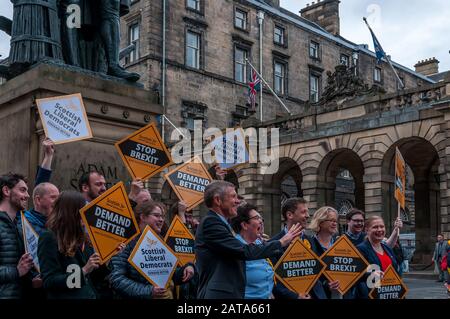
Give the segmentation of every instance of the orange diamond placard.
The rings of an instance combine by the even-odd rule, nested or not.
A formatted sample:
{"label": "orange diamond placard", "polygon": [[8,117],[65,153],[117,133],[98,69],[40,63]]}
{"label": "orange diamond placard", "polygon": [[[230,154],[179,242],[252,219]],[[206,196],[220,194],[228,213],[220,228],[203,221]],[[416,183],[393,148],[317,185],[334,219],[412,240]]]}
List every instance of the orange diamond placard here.
{"label": "orange diamond placard", "polygon": [[155,123],[151,123],[116,143],[115,145],[122,159],[133,178],[133,179],[138,178],[145,180],[156,174],[172,164],[172,162],[170,154],[162,140]]}
{"label": "orange diamond placard", "polygon": [[324,275],[331,281],[339,280],[340,285],[339,292],[344,295],[365,273],[368,265],[366,260],[346,236],[341,236],[334,244],[331,248],[330,248],[321,256],[321,260],[327,265],[324,271]]}
{"label": "orange diamond placard", "polygon": [[119,182],[93,201],[80,210],[81,217],[86,227],[91,241],[96,252],[99,253],[102,263],[103,263],[119,252],[117,249],[120,243],[127,243],[140,233],[135,217],[127,196],[125,188],[122,182]]}
{"label": "orange diamond placard", "polygon": [[277,277],[286,287],[300,294],[307,294],[312,288],[321,275],[325,267],[325,265],[315,253],[309,248],[298,238],[297,238],[288,248],[275,266],[274,270]]}
{"label": "orange diamond placard", "polygon": [[212,178],[198,156],[193,159],[180,166],[166,174],[165,178],[168,182],[180,200],[184,201],[187,206],[187,210],[191,210],[203,202],[204,198],[204,192],[207,185],[212,182]]}
{"label": "orange diamond placard", "polygon": [[389,265],[385,272],[383,277],[381,280],[380,287],[376,287],[371,290],[369,294],[369,299],[404,299],[408,291],[408,289],[392,266],[393,265]]}
{"label": "orange diamond placard", "polygon": [[179,216],[176,215],[173,220],[170,226],[164,239],[167,244],[175,253],[179,261],[182,266],[190,262],[193,263],[195,259],[194,244],[195,239],[194,237],[186,226],[181,220]]}

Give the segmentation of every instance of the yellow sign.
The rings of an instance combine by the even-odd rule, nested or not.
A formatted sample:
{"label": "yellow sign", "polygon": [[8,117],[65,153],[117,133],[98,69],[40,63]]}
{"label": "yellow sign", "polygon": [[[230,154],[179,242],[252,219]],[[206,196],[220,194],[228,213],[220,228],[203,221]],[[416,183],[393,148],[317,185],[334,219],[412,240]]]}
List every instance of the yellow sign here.
{"label": "yellow sign", "polygon": [[95,251],[98,252],[103,263],[119,252],[117,249],[122,242],[126,244],[139,234],[139,229],[124,186],[122,182],[119,182],[93,201],[80,210],[81,217],[88,232]]}
{"label": "yellow sign", "polygon": [[168,230],[164,239],[167,244],[175,253],[179,261],[182,266],[190,262],[193,263],[195,259],[194,244],[195,239],[194,237],[186,226],[176,214]]}
{"label": "yellow sign", "polygon": [[307,294],[312,288],[321,275],[325,267],[325,265],[315,253],[310,249],[298,238],[297,238],[288,248],[275,266],[274,270],[277,277],[285,286],[299,294]]}
{"label": "yellow sign", "polygon": [[406,176],[406,170],[405,166],[406,166],[405,162],[398,148],[396,148],[395,163],[395,197],[400,205],[402,209],[405,209]]}
{"label": "yellow sign", "polygon": [[176,256],[172,250],[168,247],[166,243],[160,239],[159,235],[154,232],[149,226],[146,226],[139,240],[130,255],[128,261],[135,269],[155,287],[168,288],[169,284],[177,265],[178,261]]}
{"label": "yellow sign", "polygon": [[321,256],[321,260],[326,264],[324,275],[331,281],[339,280],[340,285],[339,292],[344,295],[365,273],[368,265],[367,259],[365,259],[346,236],[341,236],[334,244],[331,248],[330,248]]}
{"label": "yellow sign", "polygon": [[204,198],[204,193],[206,186],[210,184],[212,180],[212,178],[198,156],[197,157],[176,168],[165,175],[165,178],[180,200],[184,201],[187,206],[187,210],[191,210],[203,202]]}
{"label": "yellow sign", "polygon": [[157,128],[153,122],[116,143],[115,145],[122,159],[133,178],[134,179],[139,178],[145,180],[156,174],[172,164],[172,162],[170,154],[163,142]]}
{"label": "yellow sign", "polygon": [[389,266],[386,270],[382,279],[379,287],[373,288],[369,294],[370,299],[404,299],[408,291],[408,289],[392,266],[393,265],[389,265]]}

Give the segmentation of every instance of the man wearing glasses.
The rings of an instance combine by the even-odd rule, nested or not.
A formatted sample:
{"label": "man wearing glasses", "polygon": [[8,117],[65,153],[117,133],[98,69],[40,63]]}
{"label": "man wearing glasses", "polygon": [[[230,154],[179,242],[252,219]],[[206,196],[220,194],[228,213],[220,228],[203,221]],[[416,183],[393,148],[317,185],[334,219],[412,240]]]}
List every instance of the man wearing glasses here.
{"label": "man wearing glasses", "polygon": [[[345,234],[351,241],[353,245],[357,246],[364,241],[366,237],[366,233],[364,231],[365,215],[363,211],[353,208],[346,216],[347,224],[348,228]],[[399,237],[399,233],[395,228],[402,228],[403,224],[400,218],[397,218],[394,224],[394,230],[391,235],[386,241],[386,243],[390,248],[394,247]]]}

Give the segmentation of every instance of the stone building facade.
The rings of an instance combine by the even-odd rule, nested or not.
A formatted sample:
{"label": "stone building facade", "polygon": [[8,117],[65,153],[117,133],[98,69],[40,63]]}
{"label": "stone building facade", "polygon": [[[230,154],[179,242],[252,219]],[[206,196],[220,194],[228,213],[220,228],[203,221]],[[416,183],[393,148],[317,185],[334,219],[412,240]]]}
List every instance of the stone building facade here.
{"label": "stone building facade", "polygon": [[[123,61],[128,69],[140,73],[145,86],[159,93],[160,102],[165,101],[167,115],[175,125],[190,128],[194,119],[202,119],[205,126],[224,128],[239,124],[280,129],[280,169],[275,175],[262,174],[257,164],[247,165],[231,173],[228,178],[237,185],[240,194],[260,207],[266,221],[266,230],[270,235],[278,232],[282,223],[280,215],[281,202],[287,196],[302,196],[309,201],[311,212],[323,205],[337,206],[347,202],[372,214],[383,214],[389,230],[398,212],[393,193],[395,148],[399,147],[412,173],[409,199],[414,231],[416,235],[416,262],[428,259],[436,234],[441,231],[450,238],[450,142],[450,77],[435,82],[429,75],[433,73],[423,60],[417,67],[417,72],[393,63],[406,88],[400,88],[386,60],[377,65],[375,54],[364,45],[356,45],[339,35],[339,0],[323,0],[308,6],[296,14],[281,8],[278,0],[196,0],[166,1],[166,91],[162,92],[163,20],[162,1],[137,0],[122,21],[122,47],[135,42],[137,50]],[[262,74],[294,115],[288,116],[268,90],[263,90],[263,123],[259,122],[259,107],[252,116],[246,103],[248,69],[241,66],[242,56],[246,54],[255,67],[260,68],[260,34],[258,12],[264,12],[262,48]],[[151,180],[154,195],[170,202],[176,200],[160,176]],[[166,139],[172,129],[167,128]]]}

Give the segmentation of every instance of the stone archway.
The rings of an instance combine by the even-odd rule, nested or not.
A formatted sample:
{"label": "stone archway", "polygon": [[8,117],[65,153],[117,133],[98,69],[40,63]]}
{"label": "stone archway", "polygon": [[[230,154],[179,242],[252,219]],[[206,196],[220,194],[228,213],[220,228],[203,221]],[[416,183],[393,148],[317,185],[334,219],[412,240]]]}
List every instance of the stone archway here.
{"label": "stone archway", "polygon": [[419,137],[412,137],[402,139],[390,146],[383,159],[382,166],[382,175],[383,217],[389,230],[392,229],[392,223],[398,215],[398,204],[394,197],[395,151],[397,146],[404,157],[406,163],[409,167],[408,171],[412,172],[413,176],[409,177],[412,185],[412,190],[413,196],[407,201],[408,211],[414,210],[414,223],[410,226],[410,230],[415,234],[415,250],[413,263],[418,264],[429,263],[433,249],[434,238],[441,228],[440,211],[440,179],[438,169],[440,161],[438,153],[434,146],[428,141]]}
{"label": "stone archway", "polygon": [[265,225],[267,231],[270,231],[272,235],[277,233],[280,231],[282,224],[281,210],[282,200],[288,197],[302,197],[303,193],[301,188],[302,180],[303,180],[301,171],[299,166],[293,159],[285,157],[286,158],[280,158],[279,163],[279,169],[276,174],[268,175],[264,175],[263,182],[263,187],[265,191],[266,202],[271,204],[267,207],[263,207],[263,212],[264,218],[270,222]]}
{"label": "stone archway", "polygon": [[[335,207],[342,201],[348,200],[352,202],[356,208],[364,209],[364,185],[363,181],[364,171],[364,165],[357,153],[350,149],[342,148],[329,152],[322,160],[318,169],[318,207],[325,205]],[[340,198],[336,196],[338,188],[353,190],[353,194],[347,190],[348,195],[344,196]],[[348,172],[348,177],[343,176],[343,172]],[[346,179],[348,186],[344,184]]]}

